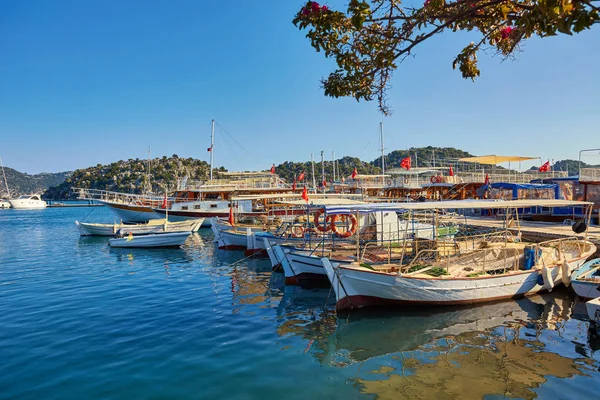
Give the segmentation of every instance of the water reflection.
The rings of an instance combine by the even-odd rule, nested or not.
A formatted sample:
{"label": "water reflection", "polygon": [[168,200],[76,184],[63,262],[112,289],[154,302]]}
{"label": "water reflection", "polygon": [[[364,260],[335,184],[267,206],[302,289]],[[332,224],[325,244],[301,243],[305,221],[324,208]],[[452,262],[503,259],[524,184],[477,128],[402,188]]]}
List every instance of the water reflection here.
{"label": "water reflection", "polygon": [[336,367],[347,367],[358,364],[360,372],[352,380],[361,392],[383,398],[409,398],[413,399],[440,398],[480,399],[488,395],[523,398],[537,398],[536,390],[549,379],[560,379],[597,374],[599,357],[599,340],[590,334],[584,304],[573,300],[566,291],[523,299],[473,307],[435,310],[418,309],[401,312],[370,310],[350,314],[343,318],[336,317],[327,291],[306,291],[293,289],[285,292],[278,308],[278,321],[277,332],[280,336],[302,338],[307,346],[305,351],[325,366]]}

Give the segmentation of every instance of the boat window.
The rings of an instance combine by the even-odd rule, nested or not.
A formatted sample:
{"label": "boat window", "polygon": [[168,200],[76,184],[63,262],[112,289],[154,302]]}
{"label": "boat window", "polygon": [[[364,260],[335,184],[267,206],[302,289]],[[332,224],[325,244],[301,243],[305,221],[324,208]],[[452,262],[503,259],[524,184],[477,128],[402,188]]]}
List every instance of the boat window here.
{"label": "boat window", "polygon": [[210,208],[216,208],[219,206],[216,204],[212,204],[211,203]]}
{"label": "boat window", "polygon": [[201,209],[201,205],[194,205],[194,209]]}
{"label": "boat window", "polygon": [[29,199],[30,197],[31,196],[24,195],[18,198],[21,199]]}
{"label": "boat window", "polygon": [[183,206],[182,205],[181,210],[188,210],[188,206]]}

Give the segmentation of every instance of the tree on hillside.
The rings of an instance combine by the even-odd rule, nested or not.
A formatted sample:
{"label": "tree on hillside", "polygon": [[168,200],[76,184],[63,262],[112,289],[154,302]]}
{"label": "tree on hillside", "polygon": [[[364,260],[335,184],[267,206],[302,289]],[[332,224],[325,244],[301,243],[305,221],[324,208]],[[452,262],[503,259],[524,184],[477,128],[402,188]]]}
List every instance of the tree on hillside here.
{"label": "tree on hillside", "polygon": [[306,36],[317,51],[324,51],[325,57],[335,59],[338,67],[322,83],[325,95],[333,97],[352,97],[369,101],[377,99],[380,111],[386,115],[390,113],[386,100],[386,92],[389,87],[392,74],[399,63],[412,54],[416,46],[430,38],[446,31],[473,31],[478,33],[479,39],[466,45],[453,61],[453,68],[458,68],[464,78],[474,79],[481,74],[477,64],[477,52],[488,49],[509,58],[519,49],[519,44],[532,36],[547,37],[561,33],[571,35],[589,28],[600,21],[600,0],[427,0],[419,7],[405,5],[399,0],[350,0],[346,11],[337,11],[310,0],[299,10],[292,22],[300,29],[308,31]]}

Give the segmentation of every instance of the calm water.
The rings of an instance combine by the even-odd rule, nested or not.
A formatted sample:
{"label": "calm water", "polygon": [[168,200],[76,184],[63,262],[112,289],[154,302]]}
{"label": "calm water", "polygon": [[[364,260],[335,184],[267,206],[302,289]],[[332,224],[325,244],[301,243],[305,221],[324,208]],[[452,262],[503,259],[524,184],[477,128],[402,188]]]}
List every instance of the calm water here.
{"label": "calm water", "polygon": [[328,290],[285,288],[282,274],[271,273],[268,260],[252,259],[232,266],[244,253],[215,249],[209,229],[191,237],[182,250],[111,250],[103,238],[80,238],[73,222],[91,213],[87,221],[112,222],[113,216],[105,207],[30,211],[0,210],[0,398],[108,398],[112,399],[151,398],[229,398],[233,399],[380,398],[400,399],[597,398],[600,388],[600,343],[589,338],[584,305],[571,299],[566,292],[514,302],[434,312],[367,311],[337,319]]}

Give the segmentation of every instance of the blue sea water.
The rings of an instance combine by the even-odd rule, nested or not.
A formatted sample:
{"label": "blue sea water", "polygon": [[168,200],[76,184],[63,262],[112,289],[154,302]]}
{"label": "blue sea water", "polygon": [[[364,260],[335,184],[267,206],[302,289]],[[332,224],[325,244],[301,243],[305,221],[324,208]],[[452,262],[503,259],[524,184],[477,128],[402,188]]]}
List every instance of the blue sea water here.
{"label": "blue sea water", "polygon": [[216,398],[238,399],[375,398],[469,399],[484,398],[596,398],[600,388],[600,340],[590,336],[584,304],[573,299],[567,292],[475,307],[434,310],[369,310],[336,317],[329,289],[309,290],[285,286],[282,274],[271,271],[268,259],[252,258],[236,263],[244,257],[243,252],[216,250],[209,229],[192,236],[182,249],[110,249],[105,238],[80,237],[73,221],[112,222],[115,218],[107,208],[55,208],[36,211],[0,210],[0,399],[97,399]]}

